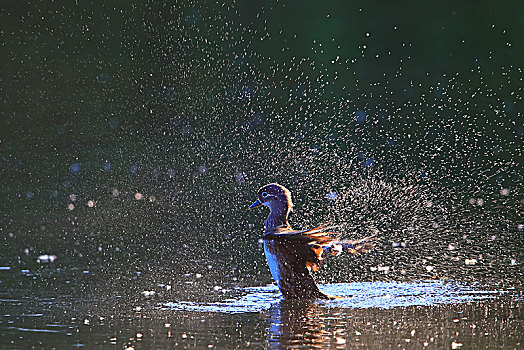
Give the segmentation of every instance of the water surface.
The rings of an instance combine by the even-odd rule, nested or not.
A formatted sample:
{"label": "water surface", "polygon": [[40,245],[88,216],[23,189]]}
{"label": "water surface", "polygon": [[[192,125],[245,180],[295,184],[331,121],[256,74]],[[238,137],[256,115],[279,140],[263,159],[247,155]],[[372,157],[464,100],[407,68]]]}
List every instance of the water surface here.
{"label": "water surface", "polygon": [[[67,287],[36,291],[20,290],[3,291],[0,297],[0,347],[12,349],[41,348],[128,348],[142,349],[179,347],[184,348],[291,348],[296,347],[371,348],[521,348],[524,334],[522,302],[522,292],[511,288],[503,289],[478,284],[466,285],[450,281],[338,283],[322,285],[322,291],[343,297],[336,300],[284,301],[274,285],[246,287],[236,284],[219,287],[201,286],[198,299],[188,292],[190,288],[167,288],[163,283],[151,284],[147,290],[121,290],[117,288],[102,294],[78,293],[72,287],[67,294]],[[20,275],[17,271],[3,270],[4,274]],[[89,275],[82,271],[75,271],[79,275]]]}

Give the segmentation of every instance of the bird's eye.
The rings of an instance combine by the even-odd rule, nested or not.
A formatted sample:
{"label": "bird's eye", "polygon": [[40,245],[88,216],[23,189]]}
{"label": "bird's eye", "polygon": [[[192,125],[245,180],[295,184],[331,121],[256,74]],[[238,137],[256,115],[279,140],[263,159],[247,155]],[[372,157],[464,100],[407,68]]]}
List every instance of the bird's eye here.
{"label": "bird's eye", "polygon": [[268,193],[266,192],[262,192],[261,194],[263,198],[264,198],[268,197]]}

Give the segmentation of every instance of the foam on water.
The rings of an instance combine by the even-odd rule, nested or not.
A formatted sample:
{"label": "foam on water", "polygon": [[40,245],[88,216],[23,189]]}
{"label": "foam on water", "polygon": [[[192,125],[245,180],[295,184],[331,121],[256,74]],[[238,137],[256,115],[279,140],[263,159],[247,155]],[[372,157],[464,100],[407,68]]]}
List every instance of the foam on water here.
{"label": "foam on water", "polygon": [[[339,283],[322,285],[321,290],[327,294],[343,297],[339,299],[326,301],[320,299],[318,303],[323,306],[341,308],[375,308],[386,309],[398,307],[419,306],[431,306],[443,304],[465,303],[497,298],[508,291],[500,291],[484,290],[471,286],[466,286],[451,282],[437,281],[423,281],[410,283],[396,282]],[[221,301],[209,302],[174,301],[161,304],[161,308],[178,311],[212,312],[229,314],[259,312],[267,310],[274,304],[282,300],[281,295],[276,286],[261,286],[240,289],[235,291],[238,295]]]}

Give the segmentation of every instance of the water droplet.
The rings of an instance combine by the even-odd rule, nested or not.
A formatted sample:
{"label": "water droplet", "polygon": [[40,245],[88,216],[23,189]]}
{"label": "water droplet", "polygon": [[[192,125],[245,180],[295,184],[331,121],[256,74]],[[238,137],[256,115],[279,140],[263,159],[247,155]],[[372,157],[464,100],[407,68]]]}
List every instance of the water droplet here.
{"label": "water droplet", "polygon": [[57,256],[56,255],[44,254],[42,255],[40,255],[37,259],[37,263],[50,263],[54,262],[57,258]]}
{"label": "water droplet", "polygon": [[236,182],[240,184],[244,184],[245,182],[245,177],[242,171],[236,171],[235,176]]}
{"label": "water droplet", "polygon": [[374,162],[373,158],[368,158],[364,160],[361,163],[362,167],[366,167],[365,168],[369,167],[373,167],[375,164],[375,160]]}
{"label": "water droplet", "polygon": [[108,79],[107,74],[103,73],[101,73],[96,76],[97,81],[101,84],[104,85],[106,84]]}
{"label": "water droplet", "polygon": [[202,14],[197,9],[193,8],[190,8],[186,13],[186,22],[190,25],[197,25],[201,23],[202,19]]}
{"label": "water droplet", "polygon": [[361,110],[355,112],[355,120],[359,123],[364,123],[366,120],[366,112]]}
{"label": "water droplet", "polygon": [[477,263],[477,259],[465,259],[464,261],[465,265],[475,265]]}
{"label": "water droplet", "polygon": [[329,191],[331,192],[328,192],[326,196],[328,200],[333,201],[333,202],[337,200],[338,196],[339,196],[337,192],[333,191]]}
{"label": "water droplet", "polygon": [[70,171],[74,174],[75,174],[79,173],[81,168],[80,163],[73,163],[70,167]]}

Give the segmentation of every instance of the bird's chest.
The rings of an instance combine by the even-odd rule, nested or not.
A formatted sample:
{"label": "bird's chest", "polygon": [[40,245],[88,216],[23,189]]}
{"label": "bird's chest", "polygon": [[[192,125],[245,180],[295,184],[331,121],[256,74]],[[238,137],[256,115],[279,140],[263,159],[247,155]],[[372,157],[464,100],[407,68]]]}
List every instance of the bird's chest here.
{"label": "bird's chest", "polygon": [[272,241],[264,241],[264,251],[269,268],[272,276],[274,280],[280,288],[280,281],[281,275],[280,271],[281,269],[281,265],[279,260],[278,251],[276,244]]}

